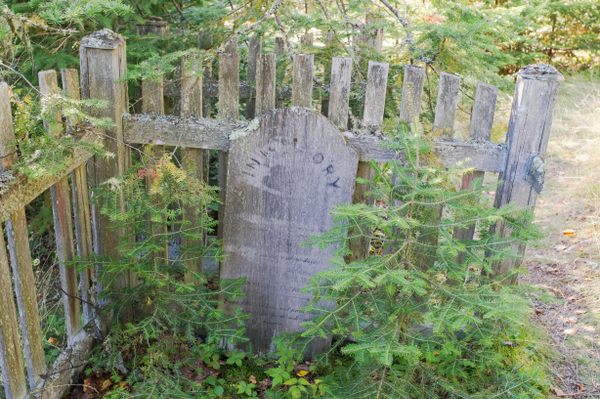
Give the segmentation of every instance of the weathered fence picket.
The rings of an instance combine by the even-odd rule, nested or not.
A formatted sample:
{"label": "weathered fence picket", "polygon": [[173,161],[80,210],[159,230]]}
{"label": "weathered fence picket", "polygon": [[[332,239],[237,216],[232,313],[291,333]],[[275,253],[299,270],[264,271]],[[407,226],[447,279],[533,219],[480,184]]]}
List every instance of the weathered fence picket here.
{"label": "weathered fence picket", "polygon": [[[50,189],[52,201],[55,235],[59,265],[61,285],[65,315],[65,321],[69,343],[81,327],[77,275],[76,269],[67,264],[75,259],[75,253],[72,220],[71,199],[71,191],[68,176],[59,181]],[[38,74],[42,102],[46,101],[46,105],[59,95],[57,75],[54,70],[43,71]],[[52,113],[45,122],[49,134],[59,137],[63,134],[63,126],[60,113]]]}
{"label": "weathered fence picket", "polygon": [[[24,397],[27,388],[24,371],[24,360],[21,348],[21,338],[19,331],[16,306],[15,306],[9,261],[6,251],[6,244],[4,238],[4,234],[0,234],[0,304],[0,362],[7,399],[11,399]],[[9,87],[5,82],[0,82],[0,171],[5,171],[10,167],[16,151],[16,142],[11,112]],[[25,336],[38,340],[36,349],[41,347],[41,335],[39,331],[39,314],[34,295],[33,302],[29,302],[26,309],[23,302],[23,290],[19,281],[15,285],[15,290],[20,290],[16,297],[21,299],[20,308],[23,322],[24,311],[31,311],[29,321],[37,317],[37,325],[29,325],[34,335],[28,334],[25,328]],[[30,375],[33,375],[34,382],[38,374],[32,363],[30,354],[27,365]],[[19,215],[18,220],[25,220],[24,213],[24,208],[19,208]],[[32,279],[28,282],[32,287],[34,281],[32,272],[24,277]],[[12,248],[16,246],[15,234],[12,233]],[[31,268],[30,264],[29,267],[22,267],[27,273]],[[7,220],[7,230],[10,225],[11,221]],[[28,237],[23,241],[28,245]],[[10,262],[15,266],[15,258]],[[27,329],[27,323],[21,324]],[[15,272],[20,272],[17,265]],[[40,363],[35,365],[40,367]]]}
{"label": "weathered fence picket", "polygon": [[[488,142],[491,137],[493,123],[496,104],[497,88],[483,83],[479,83],[476,88],[475,96],[473,106],[471,113],[470,130],[470,140],[477,142]],[[472,188],[475,181],[482,181],[485,175],[485,171],[474,170],[462,176],[461,189],[468,190]],[[474,236],[476,226],[473,224],[466,228],[456,228],[454,231],[454,237],[460,240],[466,241],[471,240]],[[460,253],[458,257],[460,263],[464,257],[464,254]]]}
{"label": "weathered fence picket", "polygon": [[[203,70],[201,60],[196,56],[183,58],[181,66],[181,118],[202,117],[203,113]],[[184,148],[182,152],[182,166],[189,173],[203,182],[206,178],[209,171],[204,169],[209,155],[206,150],[194,148]],[[183,211],[183,217],[185,222],[189,223],[190,228],[196,226],[200,218],[202,210],[186,207]],[[187,265],[189,272],[201,272],[203,267],[201,257],[197,256],[194,260],[189,260]],[[200,231],[200,238],[196,239],[185,239],[183,244],[188,248],[195,246],[202,246],[204,242],[204,234]],[[191,281],[191,273],[186,273],[186,281]],[[165,251],[168,260],[168,245]]]}
{"label": "weathered fence picket", "polygon": [[[61,172],[36,180],[9,175],[0,192],[0,222],[5,222],[8,244],[0,234],[0,365],[8,399],[23,399],[27,393],[26,368],[30,393],[48,399],[58,398],[82,367],[91,344],[91,332],[81,326],[99,322],[104,332],[109,326],[108,319],[100,323],[96,314],[96,291],[102,289],[91,270],[78,275],[68,264],[76,254],[85,259],[94,253],[103,257],[117,257],[116,246],[126,232],[115,230],[90,202],[91,188],[125,172],[130,163],[129,145],[150,144],[182,148],[182,167],[193,171],[199,179],[206,179],[208,150],[219,151],[218,174],[223,203],[219,212],[219,235],[223,238],[225,257],[220,269],[221,277],[247,277],[247,296],[241,304],[252,316],[246,327],[255,351],[271,350],[273,335],[295,329],[310,316],[300,311],[310,298],[299,291],[313,274],[328,267],[333,248],[325,250],[300,246],[309,236],[327,230],[331,224],[330,209],[337,204],[368,201],[366,185],[355,185],[356,176],[371,177],[369,162],[405,161],[405,154],[382,147],[381,127],[386,100],[388,64],[369,61],[362,122],[354,120],[349,128],[352,59],[336,57],[326,63],[329,85],[320,106],[328,119],[313,110],[313,77],[316,67],[313,55],[292,55],[292,87],[276,90],[276,57],[283,56],[284,39],[273,55],[261,53],[262,44],[257,36],[249,40],[247,79],[241,85],[237,38],[231,38],[219,55],[218,82],[210,80],[209,64],[202,65],[194,56],[181,60],[181,86],[159,79],[142,81],[142,114],[127,115],[125,40],[108,29],[86,36],[80,44],[81,98],[106,100],[106,108],[90,108],[91,115],[111,118],[115,127],[101,129],[79,126],[57,114],[45,114],[49,134],[74,134],[89,142],[101,141],[116,158],[108,160],[76,148]],[[543,182],[543,163],[560,73],[548,66],[536,65],[523,68],[518,76],[506,145],[490,143],[497,88],[478,83],[471,115],[470,140],[460,142],[453,132],[461,78],[441,73],[433,127],[433,150],[442,166],[461,165],[474,171],[462,176],[462,189],[468,189],[486,173],[501,173],[495,204],[532,207]],[[68,335],[68,347],[50,368],[45,365],[24,206],[50,188],[52,192],[58,252]],[[425,69],[406,65],[398,118],[413,126],[420,118]],[[8,86],[0,81],[0,173],[4,176],[16,152]],[[421,233],[422,265],[433,263],[438,231]],[[59,94],[55,71],[40,72],[41,95],[49,99]],[[61,70],[64,95],[78,100],[77,70]],[[355,257],[368,257],[370,232],[362,231],[360,240],[349,241]],[[179,98],[180,116],[164,115],[164,95]],[[377,21],[368,20],[368,45],[377,47],[381,39],[380,31],[369,26]],[[114,287],[129,287],[136,283],[135,276],[114,276]],[[471,240],[477,226],[454,230],[456,239]],[[186,209],[183,217],[194,226],[204,210]],[[218,118],[208,118],[210,98],[218,96]],[[515,260],[496,265],[496,273],[508,273],[519,261]],[[245,115],[256,120],[239,120],[241,98],[246,99]],[[311,347],[312,354],[327,348],[327,339]],[[275,109],[277,103],[291,98],[291,109]],[[310,34],[301,38],[303,47],[312,47]],[[190,271],[201,271],[201,261],[187,265]],[[510,232],[500,223],[494,228],[505,236]],[[433,207],[432,220],[439,218],[441,210]],[[157,23],[157,34],[167,28],[163,23]],[[203,239],[185,244],[203,245]]]}
{"label": "weathered fence picket", "polygon": [[[369,134],[379,129],[383,121],[384,115],[387,84],[387,79],[389,68],[389,64],[370,61],[368,65],[367,82],[365,97],[362,123],[367,131],[365,134]],[[349,260],[361,259],[366,257],[369,252],[371,232],[359,231],[349,231],[350,236],[358,236],[350,240],[349,245],[351,253]],[[361,183],[356,183],[352,199],[353,203],[366,203],[373,202],[368,198],[369,184]],[[374,173],[369,163],[365,161],[360,161],[358,165],[356,177],[367,181],[371,181]]]}

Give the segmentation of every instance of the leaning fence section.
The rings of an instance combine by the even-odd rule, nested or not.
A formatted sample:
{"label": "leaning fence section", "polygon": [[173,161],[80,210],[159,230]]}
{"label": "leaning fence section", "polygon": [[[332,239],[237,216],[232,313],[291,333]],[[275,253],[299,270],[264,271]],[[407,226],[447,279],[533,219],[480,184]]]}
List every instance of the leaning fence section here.
{"label": "leaning fence section", "polygon": [[[80,70],[61,70],[62,93],[68,97],[104,100],[108,106],[88,110],[94,116],[111,118],[113,126],[101,129],[77,126],[59,114],[52,114],[44,121],[49,135],[69,134],[90,142],[100,142],[115,158],[95,157],[83,150],[75,150],[62,172],[36,180],[29,180],[10,171],[18,153],[11,114],[10,90],[6,83],[0,83],[0,171],[3,177],[0,212],[6,235],[0,234],[0,361],[7,399],[19,399],[31,394],[46,398],[59,398],[83,365],[92,341],[91,325],[106,333],[110,320],[100,320],[95,313],[96,297],[101,290],[91,270],[79,273],[68,264],[77,256],[85,258],[94,254],[104,257],[116,256],[117,244],[126,232],[113,229],[89,199],[92,188],[124,173],[131,163],[131,147],[153,143],[157,152],[163,146],[182,147],[182,165],[204,180],[210,175],[218,176],[223,205],[219,211],[219,235],[230,233],[227,205],[236,201],[227,198],[229,190],[235,190],[228,181],[228,167],[239,172],[238,158],[228,160],[233,138],[255,130],[270,117],[281,100],[289,101],[292,108],[286,115],[306,116],[324,130],[331,131],[351,149],[348,161],[352,164],[352,154],[356,154],[356,163],[349,175],[352,181],[351,200],[357,202],[369,201],[366,185],[354,184],[355,177],[371,177],[370,161],[404,161],[404,154],[382,147],[381,128],[388,85],[389,64],[369,61],[366,77],[362,121],[351,117],[349,105],[354,63],[350,57],[335,57],[326,65],[329,82],[323,85],[327,95],[320,102],[320,110],[312,109],[318,101],[313,95],[315,62],[312,54],[293,54],[291,87],[276,87],[277,56],[261,51],[261,42],[256,37],[249,41],[246,82],[240,82],[240,60],[236,38],[232,38],[223,48],[218,57],[217,80],[212,80],[210,68],[191,56],[182,59],[178,81],[143,80],[141,86],[141,114],[128,114],[125,39],[111,31],[103,30],[83,38],[80,45]],[[473,171],[462,177],[461,189],[468,189],[486,173],[498,173],[500,181],[494,204],[498,207],[511,204],[521,207],[532,207],[543,182],[543,163],[550,130],[552,110],[561,74],[552,68],[541,64],[522,68],[517,78],[512,111],[505,144],[497,144],[490,141],[496,105],[497,88],[484,83],[477,84],[471,113],[470,138],[464,142],[455,136],[455,119],[461,84],[459,75],[444,73],[440,75],[433,125],[434,149],[441,164],[450,167],[459,163]],[[44,360],[43,343],[24,206],[50,189],[69,347],[49,367]],[[400,120],[411,123],[420,116],[425,73],[424,68],[408,65],[405,69],[398,113]],[[56,71],[44,71],[39,74],[42,102],[60,94]],[[368,238],[351,241],[353,257],[368,256]],[[166,96],[178,103],[178,115],[165,115]],[[116,279],[121,287],[137,285],[136,276],[127,274]],[[453,232],[460,239],[472,239],[475,226]],[[324,165],[325,183],[335,188],[339,181],[329,178],[334,172]],[[207,112],[213,97],[217,100],[217,116],[209,118]],[[315,164],[337,154],[312,154]],[[184,210],[185,219],[196,220],[198,210]],[[423,238],[434,246],[438,236],[433,232]],[[499,272],[507,272],[514,264],[507,263],[496,266]],[[218,152],[217,162],[209,162],[209,149]],[[241,99],[245,100],[245,119],[240,119]],[[326,113],[327,123],[320,120],[317,112]],[[312,193],[298,191],[310,202]],[[188,266],[194,271],[203,267],[200,263]],[[497,228],[503,234],[510,233],[500,224]]]}

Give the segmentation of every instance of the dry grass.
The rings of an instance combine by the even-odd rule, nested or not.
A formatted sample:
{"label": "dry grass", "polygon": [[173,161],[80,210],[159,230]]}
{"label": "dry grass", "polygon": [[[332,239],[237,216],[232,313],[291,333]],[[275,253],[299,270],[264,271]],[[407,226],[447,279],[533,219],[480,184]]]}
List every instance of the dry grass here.
{"label": "dry grass", "polygon": [[[547,237],[538,247],[528,249],[526,263],[530,271],[527,281],[544,289],[557,300],[538,303],[536,318],[548,332],[553,346],[559,354],[551,367],[556,379],[555,395],[576,398],[600,398],[600,218],[598,213],[600,209],[600,80],[598,76],[587,75],[567,78],[561,88],[555,111],[552,134],[549,144],[546,169],[546,186],[539,200],[536,210],[536,220]],[[576,233],[570,237],[563,233],[570,228]]]}

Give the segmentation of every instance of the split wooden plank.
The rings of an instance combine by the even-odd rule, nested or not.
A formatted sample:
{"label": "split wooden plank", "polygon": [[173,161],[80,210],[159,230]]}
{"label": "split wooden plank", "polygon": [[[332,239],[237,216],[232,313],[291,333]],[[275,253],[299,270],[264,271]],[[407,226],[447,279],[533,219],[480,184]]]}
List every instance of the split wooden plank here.
{"label": "split wooden plank", "polygon": [[[74,267],[67,264],[75,259],[75,254],[72,219],[71,194],[68,178],[67,176],[59,181],[51,188],[52,206],[54,221],[55,238],[58,258],[67,335],[69,343],[81,327],[80,305],[78,291],[77,272]],[[39,72],[38,76],[42,98],[42,103],[48,106],[55,97],[59,95],[57,73],[53,70]],[[55,137],[60,137],[63,133],[63,127],[60,113],[53,113],[45,118],[44,122],[49,134]]]}
{"label": "split wooden plank", "polygon": [[[182,60],[181,114],[182,118],[201,117],[203,110],[203,97],[202,93],[203,83],[203,71],[201,59],[197,57]],[[183,148],[183,168],[192,176],[201,181],[205,180],[204,171],[205,157],[209,156],[205,150],[192,148]],[[192,208],[187,205],[183,210],[183,221],[190,226],[185,229],[198,228],[201,215],[205,210]],[[185,275],[185,280],[188,282],[194,281],[193,277],[193,273],[201,273],[203,268],[201,256],[196,256],[191,259],[186,260],[186,266],[188,271]],[[202,247],[204,244],[204,232],[200,231],[200,238],[194,238],[184,237],[183,244],[185,248],[190,249],[196,247]]]}
{"label": "split wooden plank", "polygon": [[[122,116],[127,110],[128,100],[127,96],[125,39],[107,28],[83,37],[80,43],[80,74],[82,99],[97,99],[106,101],[107,106],[103,108],[94,108],[87,111],[93,116],[110,118],[113,123],[113,127],[103,129],[103,148],[116,156],[112,159],[97,156],[88,165],[88,177],[92,186],[97,186],[112,178],[123,175],[129,166],[130,162],[129,151],[123,140],[123,131]],[[94,251],[99,257],[118,259],[119,255],[118,250],[119,244],[125,235],[124,229],[115,229],[108,218],[102,214],[97,206],[92,203],[92,230],[94,234]],[[111,289],[127,288],[136,285],[135,276],[131,273],[125,272],[120,275],[114,276]],[[100,322],[101,328],[105,330],[110,321],[108,317]],[[103,288],[101,284],[97,284],[97,291],[101,292]],[[121,198],[120,207],[124,210],[124,204]],[[101,263],[96,268],[102,268]]]}
{"label": "split wooden plank", "polygon": [[246,119],[253,119],[255,115],[255,109],[256,93],[254,88],[256,83],[256,79],[257,61],[262,49],[262,43],[260,37],[257,35],[253,35],[248,41],[247,69],[246,70],[246,82],[251,88],[251,95],[247,98],[245,114]]}
{"label": "split wooden plank", "polygon": [[[489,142],[491,136],[496,104],[497,91],[497,87],[479,82],[476,88],[475,97],[471,113],[470,130],[470,137],[473,142]],[[473,183],[478,180],[482,181],[484,177],[485,171],[475,170],[462,176],[461,187],[462,190],[469,190],[473,187]],[[456,228],[454,231],[454,237],[459,240],[467,241],[473,239],[475,231],[476,225],[473,224],[465,228]],[[461,253],[457,259],[460,264],[464,258],[465,254]]]}
{"label": "split wooden plank", "polygon": [[294,55],[293,64],[292,104],[292,106],[296,106],[310,108],[312,107],[313,75],[314,63],[314,55],[310,54],[299,54]]}
{"label": "split wooden plank", "polygon": [[[17,302],[21,327],[28,378],[30,385],[36,384],[47,370],[44,356],[42,335],[33,268],[24,204],[20,203],[18,207],[10,215],[10,219],[6,219],[6,234],[14,282],[15,297]],[[0,156],[2,160],[0,171],[4,171],[10,167],[16,158],[16,141],[10,106],[9,88],[5,83],[0,88],[0,126],[2,130],[0,134]]]}
{"label": "split wooden plank", "polygon": [[276,92],[276,62],[274,54],[261,54],[258,59],[257,63],[256,80],[256,116],[275,108]]}
{"label": "split wooden plank", "polygon": [[[25,397],[27,388],[24,370],[24,361],[16,307],[14,302],[13,287],[11,280],[11,274],[4,235],[0,230],[0,360],[0,368],[2,372],[5,394],[8,399],[20,399]],[[4,171],[9,168],[15,156],[16,148],[16,142],[11,112],[9,86],[4,82],[0,82],[0,171]],[[39,330],[39,316],[34,294],[33,298],[35,309],[31,309],[38,317],[38,332]],[[32,274],[24,277],[31,278],[31,285],[35,282]],[[32,364],[28,364],[28,371],[32,371]],[[37,338],[41,342],[41,334]],[[13,236],[13,246],[16,244]],[[22,301],[24,295],[20,295]]]}
{"label": "split wooden plank", "polygon": [[[554,68],[545,64],[534,64],[522,68],[517,75],[517,80],[507,135],[508,152],[506,162],[506,167],[499,177],[500,184],[496,192],[495,206],[500,207],[509,204],[522,208],[531,208],[535,206],[537,195],[543,186],[544,172],[544,160],[551,128],[553,110],[559,86],[564,77]],[[525,248],[521,245],[514,245],[517,257],[494,265],[494,271],[501,275],[508,273],[515,267],[519,265]],[[504,237],[510,236],[511,231],[504,223],[498,223],[495,228],[496,232]]]}
{"label": "split wooden plank", "polygon": [[[86,165],[81,165],[74,170],[71,177],[72,183],[72,199],[74,211],[74,219],[75,239],[77,254],[81,259],[89,259],[93,253],[92,239],[91,212],[89,200],[90,196],[89,191]],[[92,291],[92,282],[95,276],[92,266],[87,268],[79,273],[83,323],[86,325],[93,319],[95,297]],[[64,94],[68,97],[76,100],[80,100],[80,91],[78,71],[75,69],[61,69],[61,81]],[[71,121],[67,120],[67,132],[71,131],[74,127]]]}
{"label": "split wooden plank", "polygon": [[[237,37],[232,37],[226,45],[224,50],[219,56],[219,67],[218,118],[222,120],[237,120],[239,117],[239,58],[237,47],[238,43]],[[221,202],[219,213],[218,236],[222,238],[222,223],[225,211],[225,204],[227,181],[227,168],[228,162],[227,153],[222,151],[218,155],[218,178]]]}
{"label": "split wooden plank", "polygon": [[339,129],[344,130],[348,129],[349,106],[349,100],[351,80],[352,70],[352,59],[348,57],[333,57],[332,64],[330,86],[328,111],[328,117]]}

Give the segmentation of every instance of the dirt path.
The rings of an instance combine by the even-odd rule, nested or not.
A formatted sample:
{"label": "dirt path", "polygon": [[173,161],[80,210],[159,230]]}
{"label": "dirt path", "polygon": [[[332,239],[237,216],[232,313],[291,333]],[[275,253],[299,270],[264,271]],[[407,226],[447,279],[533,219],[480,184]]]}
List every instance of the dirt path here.
{"label": "dirt path", "polygon": [[539,245],[527,251],[525,264],[529,269],[529,275],[522,280],[542,289],[536,295],[536,321],[549,333],[550,344],[556,355],[550,366],[555,378],[554,394],[558,397],[581,398],[600,398],[600,79],[579,78],[567,79],[560,90],[549,148],[546,169],[546,184],[536,210],[536,220],[546,237]]}

